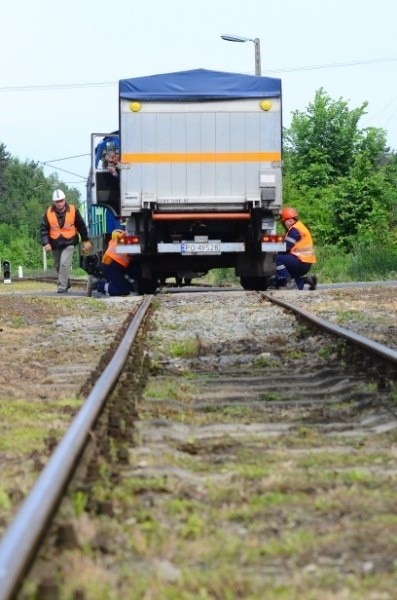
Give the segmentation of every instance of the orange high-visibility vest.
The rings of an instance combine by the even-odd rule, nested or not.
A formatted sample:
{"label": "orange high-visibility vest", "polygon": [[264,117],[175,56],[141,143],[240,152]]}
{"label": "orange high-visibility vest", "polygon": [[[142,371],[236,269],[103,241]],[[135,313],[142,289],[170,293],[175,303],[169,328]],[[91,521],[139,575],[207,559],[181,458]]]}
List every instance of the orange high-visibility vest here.
{"label": "orange high-visibility vest", "polygon": [[47,218],[50,226],[49,233],[49,237],[54,240],[59,238],[61,236],[66,239],[72,239],[77,233],[75,225],[75,215],[76,213],[74,205],[69,205],[69,210],[66,210],[65,215],[65,221],[62,229],[59,225],[56,213],[51,207],[48,208],[47,213]]}
{"label": "orange high-visibility vest", "polygon": [[[296,228],[300,232],[301,236],[301,240],[297,241],[297,242],[291,238],[289,239],[294,242],[294,246],[291,248],[290,253],[296,256],[301,262],[314,264],[316,261],[314,250],[312,237],[308,229],[301,221],[297,221],[291,228]],[[287,231],[286,237],[288,237],[288,233]]]}
{"label": "orange high-visibility vest", "polygon": [[122,254],[116,252],[116,247],[118,243],[118,239],[111,239],[108,246],[107,250],[103,256],[102,261],[105,264],[109,264],[112,260],[118,263],[124,267],[128,267],[130,263],[131,259],[130,255],[125,253],[120,253]]}

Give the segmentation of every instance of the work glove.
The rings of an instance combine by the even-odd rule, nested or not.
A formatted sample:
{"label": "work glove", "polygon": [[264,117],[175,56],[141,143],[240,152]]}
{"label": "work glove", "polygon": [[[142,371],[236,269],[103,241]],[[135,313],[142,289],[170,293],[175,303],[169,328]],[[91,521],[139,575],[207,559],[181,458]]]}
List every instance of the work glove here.
{"label": "work glove", "polygon": [[86,241],[82,242],[82,251],[84,255],[88,254],[92,247],[92,243],[89,241]]}

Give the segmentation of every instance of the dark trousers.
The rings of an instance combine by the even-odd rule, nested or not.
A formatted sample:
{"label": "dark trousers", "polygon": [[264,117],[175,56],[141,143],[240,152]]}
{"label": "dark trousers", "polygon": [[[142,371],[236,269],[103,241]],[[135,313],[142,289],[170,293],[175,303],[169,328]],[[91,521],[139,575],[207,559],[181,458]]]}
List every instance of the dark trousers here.
{"label": "dark trousers", "polygon": [[127,268],[114,261],[108,264],[101,263],[101,268],[107,281],[103,280],[99,281],[97,288],[99,292],[111,296],[122,296],[129,295],[134,289],[134,281],[133,281],[135,270],[131,265]]}
{"label": "dark trousers", "polygon": [[294,279],[299,290],[303,290],[304,286],[304,277],[309,271],[311,267],[311,263],[305,263],[300,261],[295,255],[279,253],[276,257],[276,276],[277,280]]}

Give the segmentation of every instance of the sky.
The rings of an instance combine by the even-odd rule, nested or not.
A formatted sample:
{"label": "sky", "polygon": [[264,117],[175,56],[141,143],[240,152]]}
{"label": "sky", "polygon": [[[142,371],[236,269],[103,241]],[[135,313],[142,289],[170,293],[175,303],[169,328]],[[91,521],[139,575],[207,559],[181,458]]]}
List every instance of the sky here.
{"label": "sky", "polygon": [[118,129],[118,79],[201,68],[255,75],[255,46],[253,42],[237,43],[222,40],[221,34],[233,34],[260,41],[262,75],[281,78],[283,94],[283,125],[289,127],[293,111],[306,111],[320,87],[334,100],[344,99],[351,110],[368,101],[367,113],[359,123],[360,129],[371,126],[385,129],[390,148],[397,149],[397,0],[335,0],[328,2],[317,0],[145,0],[140,2],[129,0],[14,0],[3,5],[1,12],[0,95],[0,141],[11,155],[22,161],[35,161],[42,165],[46,176],[55,173],[67,184],[78,189],[84,199],[85,183],[89,168],[90,134]]}

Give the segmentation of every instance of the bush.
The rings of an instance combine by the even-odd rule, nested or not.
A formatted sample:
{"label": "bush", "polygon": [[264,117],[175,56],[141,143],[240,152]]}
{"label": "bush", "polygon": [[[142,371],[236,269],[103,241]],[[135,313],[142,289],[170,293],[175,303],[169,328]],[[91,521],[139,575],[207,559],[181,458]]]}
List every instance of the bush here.
{"label": "bush", "polygon": [[320,282],[373,281],[395,279],[397,276],[397,250],[391,246],[386,246],[382,241],[368,245],[355,243],[351,252],[345,253],[333,246],[328,246],[316,249],[317,253],[317,263],[313,268],[311,272],[317,274]]}

